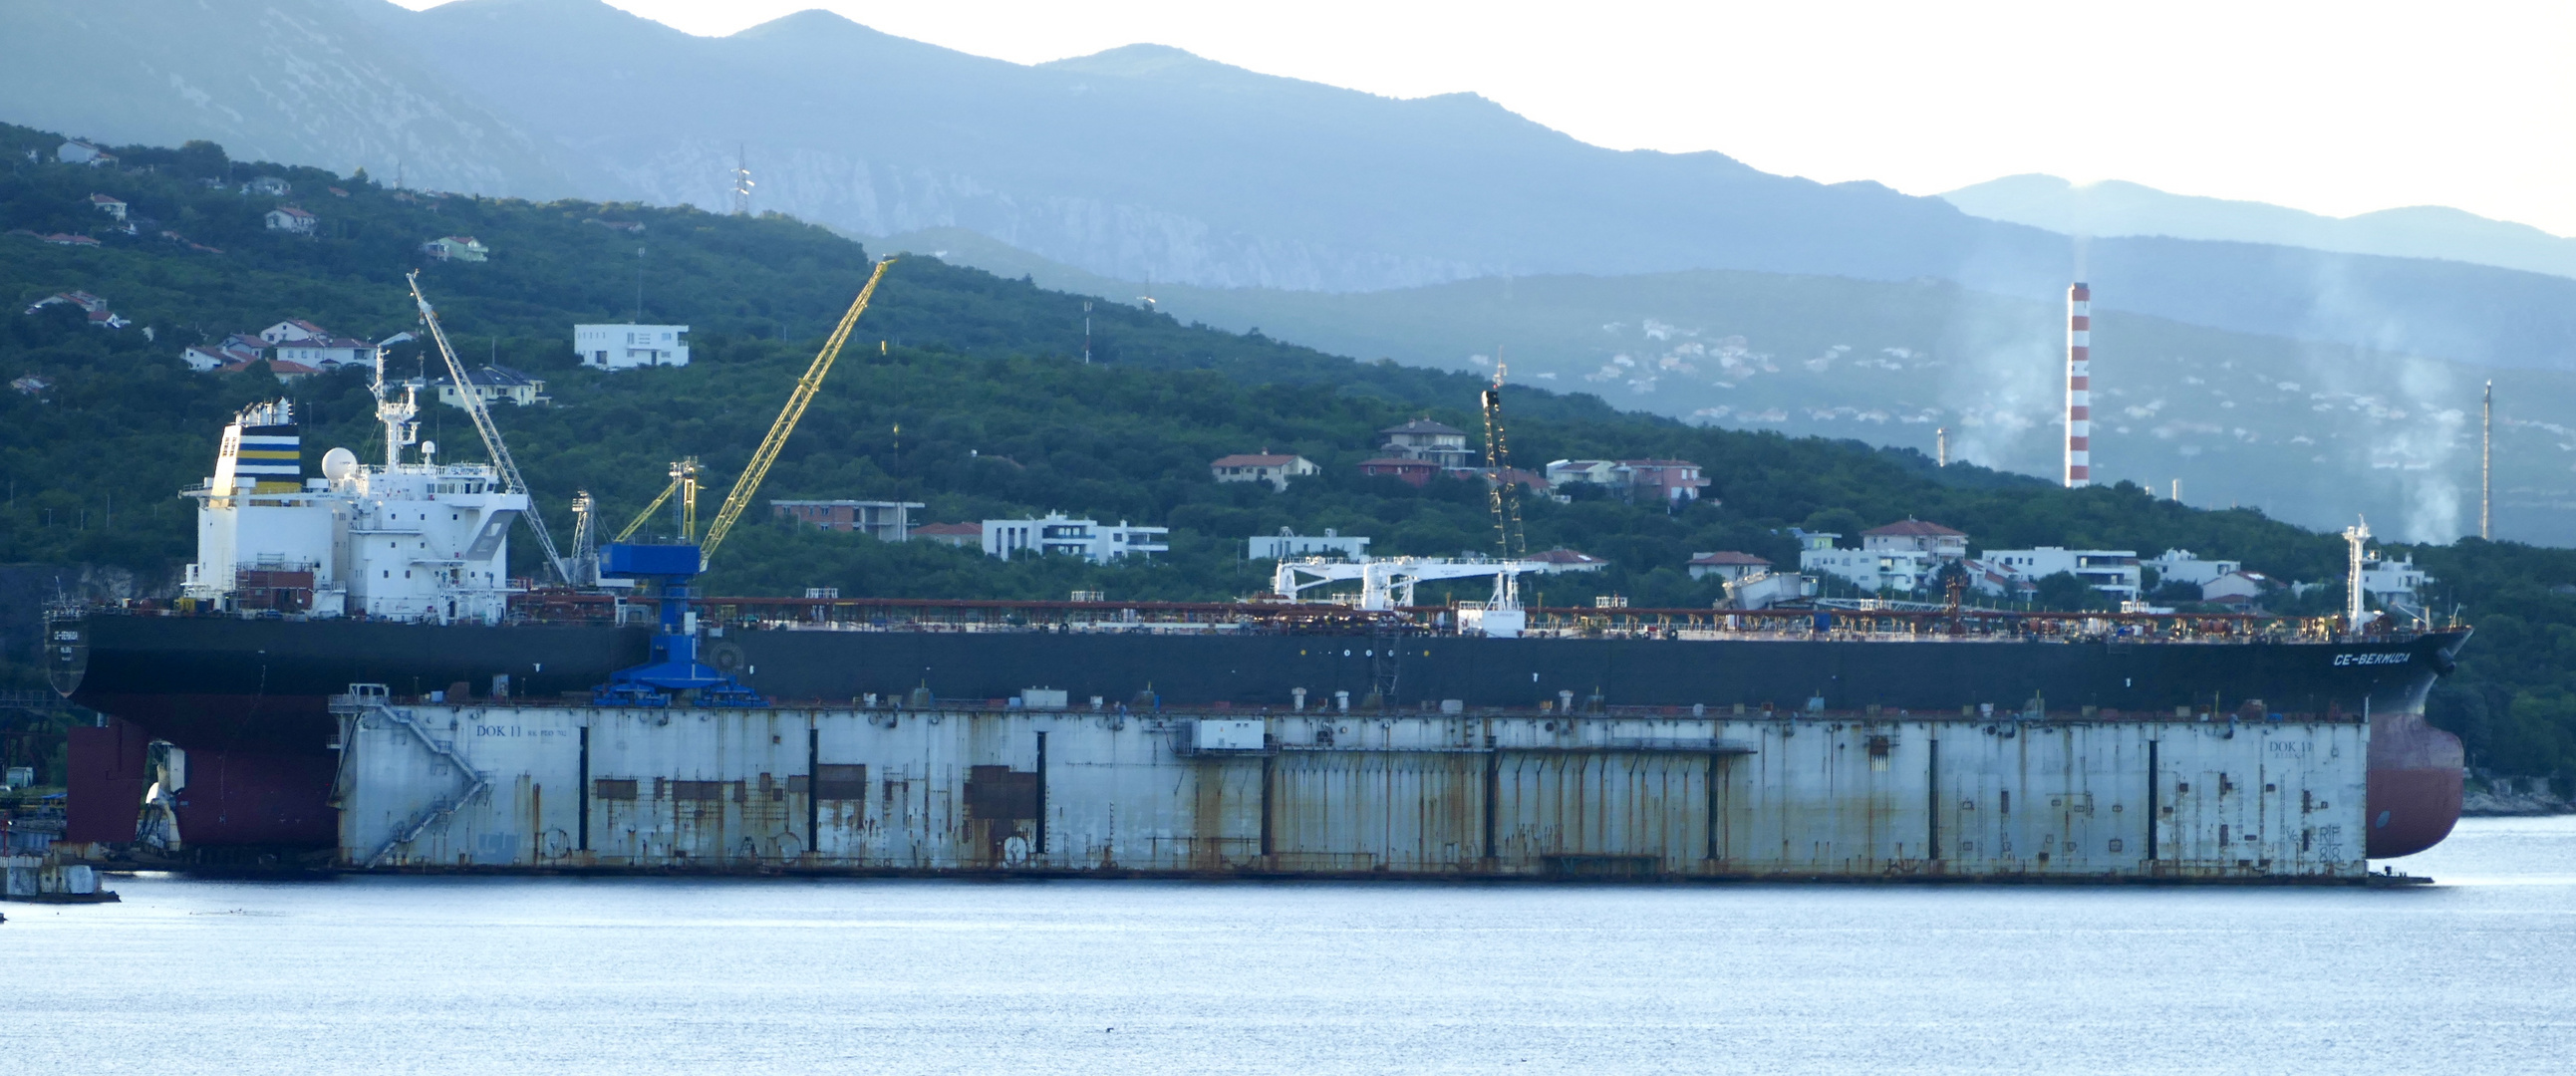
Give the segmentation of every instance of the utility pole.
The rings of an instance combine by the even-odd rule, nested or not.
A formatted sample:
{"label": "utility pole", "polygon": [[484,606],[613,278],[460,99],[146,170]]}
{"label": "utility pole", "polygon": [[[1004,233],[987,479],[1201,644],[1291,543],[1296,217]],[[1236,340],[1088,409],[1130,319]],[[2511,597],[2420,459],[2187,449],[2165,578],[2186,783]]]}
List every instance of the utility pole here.
{"label": "utility pole", "polygon": [[1084,335],[1083,361],[1085,365],[1091,364],[1092,359],[1091,336],[1091,313],[1094,302],[1087,300],[1082,303]]}
{"label": "utility pole", "polygon": [[1936,428],[1936,465],[1944,468],[1948,465],[1949,459],[1947,440],[1947,427]]}
{"label": "utility pole", "polygon": [[635,323],[642,324],[642,316],[644,281],[644,267],[646,248],[640,245],[636,253],[638,260],[637,291]]}
{"label": "utility pole", "polygon": [[2493,384],[2489,379],[2485,384],[2482,408],[2481,494],[2480,524],[2479,533],[2482,540],[2492,541],[2491,521]]}

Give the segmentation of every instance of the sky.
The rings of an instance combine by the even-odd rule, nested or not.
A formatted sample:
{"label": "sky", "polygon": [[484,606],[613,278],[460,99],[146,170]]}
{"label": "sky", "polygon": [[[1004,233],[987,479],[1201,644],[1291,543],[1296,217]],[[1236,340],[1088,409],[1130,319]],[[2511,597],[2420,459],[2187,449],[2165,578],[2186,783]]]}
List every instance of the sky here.
{"label": "sky", "polygon": [[2155,4],[1804,2],[1761,2],[1520,4],[1330,0],[1103,0],[1074,4],[1028,0],[607,0],[615,6],[697,35],[724,35],[797,10],[821,6],[876,29],[970,53],[1030,64],[1148,41],[1254,70],[1403,98],[1469,90],[1587,142],[1614,148],[1722,152],[1763,170],[1826,181],[1873,180],[1910,194],[1932,194],[2007,175],[2041,171],[2079,181],[2123,179],[2178,193],[2262,201],[2338,216],[2412,205],[2447,205],[2576,237],[2576,19],[2576,2],[2166,2]]}

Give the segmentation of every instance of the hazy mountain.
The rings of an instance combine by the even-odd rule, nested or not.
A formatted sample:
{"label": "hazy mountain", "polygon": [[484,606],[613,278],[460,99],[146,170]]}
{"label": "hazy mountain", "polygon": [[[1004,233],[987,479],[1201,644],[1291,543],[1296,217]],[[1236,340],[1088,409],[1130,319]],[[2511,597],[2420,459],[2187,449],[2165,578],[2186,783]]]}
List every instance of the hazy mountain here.
{"label": "hazy mountain", "polygon": [[[1871,183],[1824,184],[1763,173],[1717,153],[1619,152],[1584,144],[1468,94],[1402,101],[1229,67],[1166,48],[1140,45],[1031,68],[883,35],[825,12],[802,12],[723,38],[696,38],[590,0],[463,0],[415,14],[380,0],[279,0],[254,7],[118,0],[72,8],[7,1],[0,69],[35,70],[0,81],[0,113],[120,140],[215,136],[240,153],[385,173],[399,160],[431,186],[725,206],[737,156],[747,156],[759,182],[753,205],[868,234],[960,226],[1072,266],[1123,279],[1329,291],[1375,290],[1498,275],[1736,269],[1901,281],[1930,277],[2043,302],[2061,293],[2080,259],[2062,234],[1970,216],[1941,199],[1908,197]],[[2143,237],[2095,240],[2080,260],[2103,306],[2236,330],[2514,365],[2576,367],[2576,281],[2489,267],[2261,245]]]}
{"label": "hazy mountain", "polygon": [[[1154,285],[1106,278],[1012,249],[964,229],[938,229],[876,240],[878,249],[908,250],[1138,306],[1146,294],[1173,316],[1358,357],[1489,373],[1498,344],[1514,382],[1598,394],[1614,404],[1712,425],[1834,437],[1935,451],[1935,430],[1947,427],[1953,457],[2029,474],[2055,475],[2062,443],[2062,306],[1996,296],[1953,285],[1710,270],[1645,275],[1494,278],[1358,294]],[[2499,379],[2498,536],[2557,545],[2576,529],[2576,436],[2547,403],[2576,397],[2576,373],[2495,370],[2378,351],[2210,329],[2143,315],[2104,313],[2095,329],[2096,469],[2105,481],[2130,480],[2201,506],[2259,505],[2276,517],[2331,530],[2364,512],[2383,533],[2442,542],[2476,529],[2478,395],[2485,378]],[[1114,361],[1119,341],[1103,329],[1095,350]]]}
{"label": "hazy mountain", "polygon": [[0,0],[0,111],[9,120],[121,144],[177,145],[192,138],[218,141],[237,157],[307,164],[347,173],[360,167],[422,187],[543,196],[569,195],[576,186],[547,147],[485,105],[483,96],[419,64],[417,51],[387,37],[373,15],[381,0],[357,8],[343,0],[268,0],[258,5],[139,0]]}
{"label": "hazy mountain", "polygon": [[2031,174],[2006,177],[1948,192],[1940,197],[1972,215],[2079,236],[2152,236],[2286,245],[2327,251],[2451,260],[2576,278],[2576,239],[2563,238],[2530,226],[2490,219],[2447,207],[2416,206],[2337,218],[2264,203],[2172,194],[2136,183],[2109,181],[2078,185],[2052,175]]}

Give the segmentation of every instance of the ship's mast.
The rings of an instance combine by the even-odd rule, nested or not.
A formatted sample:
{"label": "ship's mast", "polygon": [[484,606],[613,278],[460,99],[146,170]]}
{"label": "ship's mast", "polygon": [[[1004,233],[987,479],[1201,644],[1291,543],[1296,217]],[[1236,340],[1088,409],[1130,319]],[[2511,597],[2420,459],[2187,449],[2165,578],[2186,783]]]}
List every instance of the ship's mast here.
{"label": "ship's mast", "polygon": [[2364,517],[2355,526],[2342,531],[2348,545],[2348,577],[2346,619],[2348,632],[2359,634],[2365,612],[2364,603],[2363,572],[2366,553],[2366,544],[2371,535]]}
{"label": "ship's mast", "polygon": [[403,401],[396,403],[389,399],[385,377],[384,346],[375,348],[374,373],[371,389],[376,402],[376,414],[385,431],[385,466],[391,468],[399,465],[402,446],[414,443],[416,436],[415,422],[417,413],[416,387],[406,383]]}

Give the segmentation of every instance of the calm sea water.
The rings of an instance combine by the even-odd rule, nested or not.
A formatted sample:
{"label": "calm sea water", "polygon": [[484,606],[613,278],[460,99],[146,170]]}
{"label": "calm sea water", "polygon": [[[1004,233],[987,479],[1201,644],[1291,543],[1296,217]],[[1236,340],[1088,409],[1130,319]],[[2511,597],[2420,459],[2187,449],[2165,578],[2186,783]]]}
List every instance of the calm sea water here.
{"label": "calm sea water", "polygon": [[0,1070],[28,1073],[613,1072],[622,1074],[800,1072],[1758,1072],[2543,1073],[2576,1068],[2576,819],[2466,821],[2447,843],[2400,866],[2442,881],[2419,890],[1849,886],[1539,886],[497,879],[355,879],[297,884],[118,878],[124,904],[86,907],[3,906]]}

